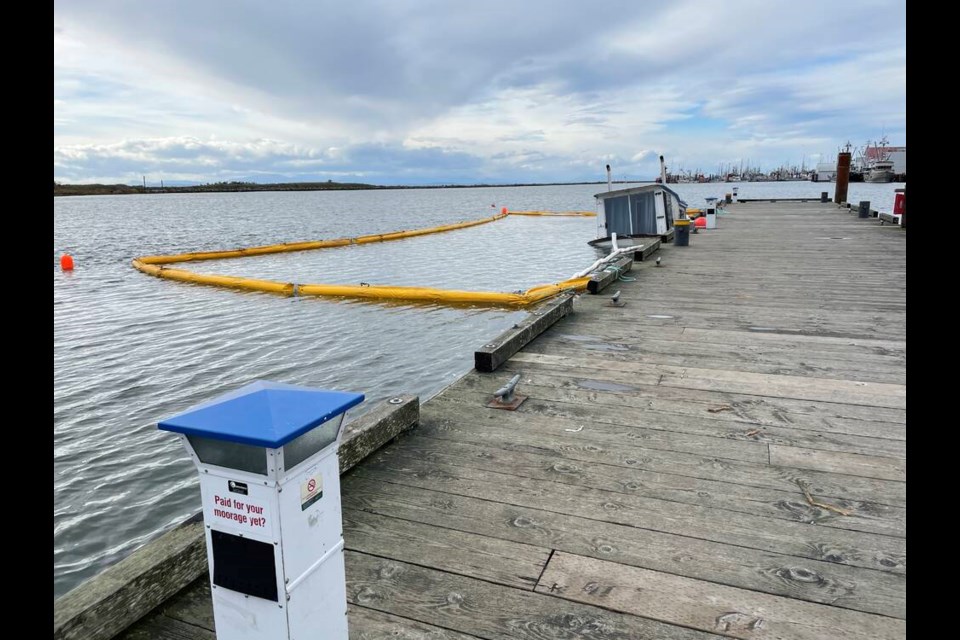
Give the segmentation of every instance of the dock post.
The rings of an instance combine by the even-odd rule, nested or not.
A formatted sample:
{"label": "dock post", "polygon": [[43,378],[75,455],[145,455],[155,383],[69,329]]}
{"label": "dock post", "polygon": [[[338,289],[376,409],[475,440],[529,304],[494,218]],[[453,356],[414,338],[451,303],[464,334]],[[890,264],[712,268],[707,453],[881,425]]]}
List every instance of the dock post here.
{"label": "dock post", "polygon": [[345,412],[365,400],[362,394],[329,391],[265,381],[258,381],[159,423],[158,429],[177,433],[198,470],[216,636],[221,640],[285,640],[314,637],[319,628],[325,640],[348,640],[347,603],[338,451]]}
{"label": "dock post", "polygon": [[821,192],[821,197],[820,201],[821,203],[825,203],[829,202],[829,196],[828,192],[824,191],[826,192]]}
{"label": "dock post", "polygon": [[847,196],[851,159],[851,152],[839,152],[837,162],[836,182],[834,200],[837,205],[847,201]]}
{"label": "dock post", "polygon": [[716,206],[717,198],[715,197],[706,197],[705,199],[706,203],[704,212],[706,221],[706,229],[716,229],[717,225],[717,204]]}
{"label": "dock post", "polygon": [[870,201],[860,201],[858,211],[858,218],[870,218]]}

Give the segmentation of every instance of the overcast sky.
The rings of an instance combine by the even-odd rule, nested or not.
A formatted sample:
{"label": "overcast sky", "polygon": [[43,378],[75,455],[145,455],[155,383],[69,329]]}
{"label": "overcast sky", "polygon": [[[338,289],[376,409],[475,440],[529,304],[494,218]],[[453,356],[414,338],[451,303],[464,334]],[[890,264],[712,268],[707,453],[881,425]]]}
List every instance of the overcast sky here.
{"label": "overcast sky", "polygon": [[672,0],[668,1],[416,0],[161,0],[149,3],[115,0],[56,0],[54,15],[54,178],[59,182],[160,183],[254,180],[259,182],[335,180],[391,184],[445,184],[604,180],[604,164],[611,163],[615,178],[648,179],[658,174],[657,155],[664,154],[670,169],[717,171],[720,165],[744,162],[770,170],[782,164],[815,163],[821,154],[832,161],[843,143],[860,146],[885,134],[892,145],[905,145],[905,1]]}

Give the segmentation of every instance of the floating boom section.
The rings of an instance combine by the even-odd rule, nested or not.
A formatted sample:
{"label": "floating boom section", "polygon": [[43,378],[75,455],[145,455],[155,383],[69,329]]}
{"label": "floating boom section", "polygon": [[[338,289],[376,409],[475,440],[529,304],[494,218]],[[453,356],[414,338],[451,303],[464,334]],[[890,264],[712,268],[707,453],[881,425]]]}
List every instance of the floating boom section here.
{"label": "floating boom section", "polygon": [[420,236],[451,231],[486,224],[503,218],[510,214],[502,213],[487,218],[416,230],[409,230],[347,238],[268,245],[222,251],[196,252],[163,256],[146,256],[134,259],[144,264],[170,264],[182,262],[237,258],[356,245],[391,241]]}
{"label": "floating boom section", "polygon": [[183,269],[171,268],[165,265],[183,262],[236,258],[391,241],[467,228],[500,220],[508,215],[579,216],[593,212],[538,212],[503,213],[481,219],[422,229],[328,240],[277,244],[221,251],[195,252],[172,255],[145,256],[133,259],[133,267],[146,274],[177,281],[227,288],[272,293],[287,296],[317,296],[409,301],[454,304],[485,304],[522,307],[537,303],[566,291],[585,291],[590,277],[576,277],[561,282],[536,286],[524,292],[513,293],[468,291],[432,288],[369,285],[303,284],[242,277],[197,273]]}
{"label": "floating boom section", "polygon": [[598,215],[593,211],[561,211],[557,212],[549,211],[541,211],[510,211],[508,215],[527,216],[562,217],[595,217]]}

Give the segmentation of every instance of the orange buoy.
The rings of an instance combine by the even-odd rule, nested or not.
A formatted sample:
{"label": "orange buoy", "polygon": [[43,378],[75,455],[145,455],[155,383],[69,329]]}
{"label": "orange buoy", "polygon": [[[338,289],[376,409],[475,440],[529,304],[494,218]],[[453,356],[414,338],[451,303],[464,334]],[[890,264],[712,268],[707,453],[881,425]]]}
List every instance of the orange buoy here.
{"label": "orange buoy", "polygon": [[507,215],[508,214],[508,210],[507,207],[502,207],[501,212],[503,215]]}
{"label": "orange buoy", "polygon": [[63,271],[72,271],[74,268],[74,261],[72,257],[68,254],[63,254],[60,258],[60,266]]}
{"label": "orange buoy", "polygon": [[705,217],[702,216],[695,219],[695,226],[699,228],[705,228],[706,226],[706,222],[707,222]]}

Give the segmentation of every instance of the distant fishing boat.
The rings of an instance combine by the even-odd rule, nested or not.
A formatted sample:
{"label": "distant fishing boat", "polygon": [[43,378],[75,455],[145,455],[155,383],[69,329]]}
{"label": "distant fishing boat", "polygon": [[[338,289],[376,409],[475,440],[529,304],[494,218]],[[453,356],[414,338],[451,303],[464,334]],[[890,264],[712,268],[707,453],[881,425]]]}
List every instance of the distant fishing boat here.
{"label": "distant fishing boat", "polygon": [[895,175],[894,164],[887,149],[888,140],[884,135],[879,143],[872,148],[868,145],[867,150],[867,162],[864,168],[864,182],[877,183],[888,183],[893,181]]}
{"label": "distant fishing boat", "polygon": [[894,178],[893,161],[875,161],[868,169],[864,175],[864,181],[872,183],[888,183],[893,181]]}

